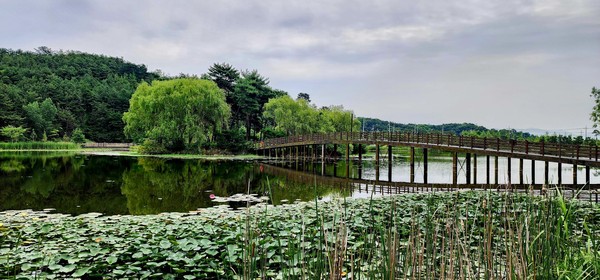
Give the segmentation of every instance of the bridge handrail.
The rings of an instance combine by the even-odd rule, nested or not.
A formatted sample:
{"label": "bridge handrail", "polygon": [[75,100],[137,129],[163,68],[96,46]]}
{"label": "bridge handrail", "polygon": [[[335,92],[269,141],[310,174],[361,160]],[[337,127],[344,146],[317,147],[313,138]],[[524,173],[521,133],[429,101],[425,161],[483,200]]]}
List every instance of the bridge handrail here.
{"label": "bridge handrail", "polygon": [[296,135],[278,138],[268,139],[255,143],[255,149],[264,149],[290,145],[295,144],[326,144],[336,142],[348,143],[367,142],[373,142],[385,145],[392,142],[403,143],[424,144],[428,145],[466,148],[471,149],[491,150],[524,154],[533,154],[545,156],[552,156],[569,158],[584,159],[598,161],[599,157],[599,151],[598,146],[572,144],[537,142],[532,142],[525,140],[517,140],[494,138],[484,138],[469,136],[458,136],[453,134],[397,132],[332,132],[330,133],[318,133],[302,135]]}

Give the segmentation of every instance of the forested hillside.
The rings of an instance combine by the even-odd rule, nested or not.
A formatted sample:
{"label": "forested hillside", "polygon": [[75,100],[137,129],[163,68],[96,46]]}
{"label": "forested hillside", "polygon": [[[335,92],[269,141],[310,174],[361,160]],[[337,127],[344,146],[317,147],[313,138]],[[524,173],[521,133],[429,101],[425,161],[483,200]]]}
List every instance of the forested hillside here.
{"label": "forested hillside", "polygon": [[81,128],[88,139],[101,142],[125,142],[122,117],[129,106],[129,99],[141,81],[150,82],[158,76],[149,72],[144,65],[138,65],[125,61],[121,58],[70,51],[53,51],[46,47],[40,47],[34,52],[4,49],[0,48],[0,127],[11,125],[17,127],[21,126],[28,129],[25,135],[28,140],[56,139],[71,135],[75,128]]}
{"label": "forested hillside", "polygon": [[426,133],[431,132],[438,132],[453,133],[459,136],[464,131],[487,131],[488,129],[484,127],[469,123],[451,123],[438,125],[422,124],[406,124],[390,122],[378,119],[370,118],[359,118],[359,119],[363,125],[363,131],[405,131]]}

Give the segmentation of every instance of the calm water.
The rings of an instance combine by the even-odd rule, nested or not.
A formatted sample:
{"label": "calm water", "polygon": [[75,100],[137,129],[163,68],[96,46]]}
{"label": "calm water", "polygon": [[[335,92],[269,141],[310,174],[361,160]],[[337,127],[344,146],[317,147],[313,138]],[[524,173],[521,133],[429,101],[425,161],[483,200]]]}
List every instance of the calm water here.
{"label": "calm water", "polygon": [[[184,212],[217,205],[209,196],[227,197],[239,193],[251,193],[260,196],[266,195],[272,198],[274,204],[298,200],[306,201],[336,197],[367,197],[389,192],[362,184],[351,184],[342,178],[378,179],[374,162],[365,160],[361,169],[355,162],[317,163],[304,162],[268,163],[233,161],[213,161],[82,155],[71,153],[25,153],[0,153],[0,210],[27,209],[41,210],[54,207],[58,213],[78,214],[92,212],[108,214],[153,214],[163,212]],[[429,168],[429,183],[451,183],[451,159],[444,157],[430,157]],[[392,181],[409,181],[409,164],[405,157],[401,157],[394,160],[391,170]],[[479,157],[478,162],[478,182],[485,182],[485,157]],[[563,183],[570,183],[572,179],[572,166],[563,165]],[[388,181],[388,164],[383,161],[379,171],[379,180]],[[536,165],[536,182],[540,184],[543,180],[543,162]],[[423,182],[422,164],[416,164],[416,182]],[[518,179],[518,159],[512,163],[513,181]],[[499,174],[505,174],[507,164],[505,159],[499,163]],[[557,164],[551,164],[550,172],[554,181],[557,173]],[[593,169],[592,183],[600,183],[600,175]],[[459,173],[459,182],[465,182],[464,167]],[[525,174],[530,174],[531,163],[525,162]],[[584,181],[584,172],[582,168],[578,173],[580,183]],[[229,202],[233,207],[244,206],[245,202]],[[506,176],[499,177],[501,183],[506,181]]]}

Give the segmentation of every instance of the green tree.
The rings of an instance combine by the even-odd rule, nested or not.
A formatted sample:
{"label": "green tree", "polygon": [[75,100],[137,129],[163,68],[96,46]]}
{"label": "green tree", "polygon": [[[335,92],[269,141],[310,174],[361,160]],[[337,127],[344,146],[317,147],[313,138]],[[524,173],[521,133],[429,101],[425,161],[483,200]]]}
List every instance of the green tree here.
{"label": "green tree", "polygon": [[306,101],[310,103],[311,102],[310,95],[308,93],[304,93],[302,92],[297,95],[297,99],[305,99]]}
{"label": "green tree", "polygon": [[214,135],[226,125],[231,113],[223,93],[214,82],[192,78],[184,78],[165,81],[155,81],[150,84],[143,82],[137,89],[131,98],[129,110],[124,114],[123,119],[125,123],[125,134],[135,142],[158,145],[168,151],[198,151],[202,144],[212,141]]}
{"label": "green tree", "polygon": [[230,96],[234,89],[235,84],[236,80],[240,77],[239,71],[235,69],[232,65],[225,63],[219,64],[215,62],[208,70],[207,77],[211,80],[216,83],[218,87],[224,91],[229,103]]}
{"label": "green tree", "polygon": [[3,127],[0,131],[1,134],[6,137],[11,139],[12,143],[18,141],[22,139],[27,130],[28,129],[18,126],[20,127],[15,127],[11,125],[10,125]]}
{"label": "green tree", "polygon": [[80,128],[76,128],[73,132],[71,138],[72,141],[76,143],[80,144],[85,142],[85,136],[83,132]]}
{"label": "green tree", "polygon": [[[591,92],[591,96],[594,100],[595,104],[593,108],[593,110],[591,114],[591,120],[592,120],[594,124],[593,123],[594,128],[598,128],[600,125],[600,89],[593,87]],[[598,130],[594,130],[594,134],[600,134],[600,133],[598,133]]]}
{"label": "green tree", "polygon": [[55,121],[57,114],[58,110],[50,98],[46,98],[41,104],[36,101],[30,103],[23,107],[26,114],[31,127],[38,135],[42,135],[47,133],[51,133],[55,128]]}
{"label": "green tree", "polygon": [[231,103],[233,119],[238,125],[243,123],[246,128],[246,139],[250,139],[252,128],[255,132],[262,129],[263,125],[262,119],[263,107],[271,98],[286,95],[285,91],[277,90],[273,90],[269,85],[269,80],[259,74],[256,69],[251,71],[242,71],[241,76],[235,84]]}

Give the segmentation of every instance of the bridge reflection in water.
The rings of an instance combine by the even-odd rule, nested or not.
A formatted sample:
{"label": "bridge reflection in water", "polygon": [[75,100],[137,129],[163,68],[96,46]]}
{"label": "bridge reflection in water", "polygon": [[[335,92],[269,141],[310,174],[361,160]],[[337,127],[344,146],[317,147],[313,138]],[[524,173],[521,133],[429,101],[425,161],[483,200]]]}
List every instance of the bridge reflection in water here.
{"label": "bridge reflection in water", "polygon": [[[290,180],[309,185],[313,184],[330,186],[351,189],[354,197],[364,197],[411,193],[444,192],[449,192],[463,190],[490,190],[506,192],[520,192],[538,195],[556,191],[557,185],[535,184],[485,184],[465,183],[461,184],[445,183],[427,183],[392,181],[391,175],[385,180],[380,180],[379,176],[363,180],[363,171],[371,173],[375,171],[370,167],[363,167],[364,162],[352,161],[309,161],[305,160],[295,161],[272,160],[261,163],[262,172],[276,176],[286,177]],[[576,197],[581,200],[600,203],[600,184],[579,185],[573,184],[563,184],[558,187],[566,198]]]}

